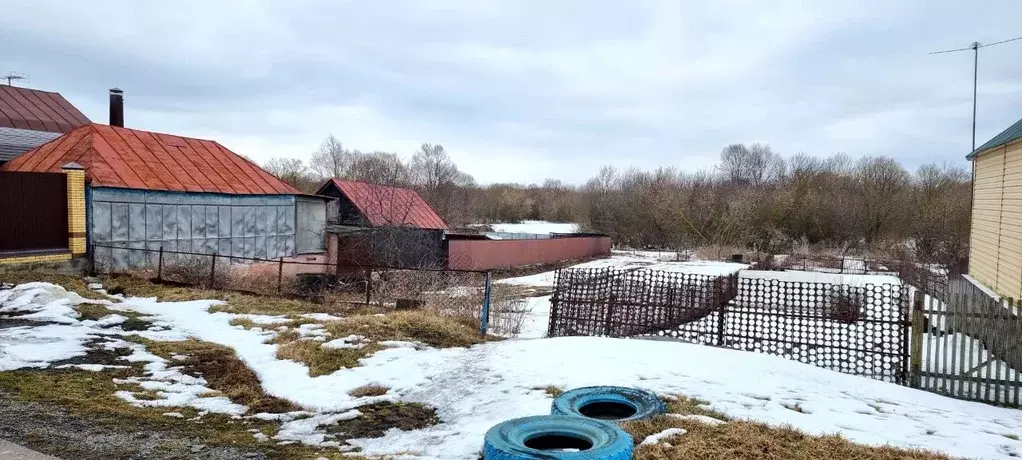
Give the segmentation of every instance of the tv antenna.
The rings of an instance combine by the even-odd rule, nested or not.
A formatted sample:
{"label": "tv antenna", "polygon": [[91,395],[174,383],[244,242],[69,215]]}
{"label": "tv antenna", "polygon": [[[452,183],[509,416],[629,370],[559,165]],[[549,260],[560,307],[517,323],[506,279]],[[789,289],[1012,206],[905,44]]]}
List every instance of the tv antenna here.
{"label": "tv antenna", "polygon": [[972,121],[972,149],[970,153],[975,152],[976,146],[976,122],[977,100],[978,64],[978,49],[988,47],[1019,40],[1022,40],[1022,36],[1018,37],[987,44],[982,44],[978,42],[973,42],[969,47],[939,51],[928,53],[932,55],[957,52],[972,50],[974,53],[974,81]]}
{"label": "tv antenna", "polygon": [[13,82],[16,80],[23,80],[28,83],[29,79],[29,75],[22,73],[13,71],[9,71],[6,75],[3,75],[0,79],[7,79],[7,86],[13,86]]}

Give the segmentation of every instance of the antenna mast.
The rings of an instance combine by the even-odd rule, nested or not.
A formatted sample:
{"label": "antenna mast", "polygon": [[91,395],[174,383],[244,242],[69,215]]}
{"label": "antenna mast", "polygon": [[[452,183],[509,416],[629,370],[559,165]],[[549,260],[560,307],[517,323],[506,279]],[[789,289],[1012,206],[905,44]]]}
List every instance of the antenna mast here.
{"label": "antenna mast", "polygon": [[978,42],[973,42],[969,47],[963,48],[939,51],[928,53],[932,55],[972,50],[974,53],[974,70],[973,101],[972,124],[972,149],[970,153],[975,151],[976,147],[976,124],[977,102],[978,72],[978,49],[993,46],[1022,39],[1022,37],[1018,37],[987,44],[982,44]]}
{"label": "antenna mast", "polygon": [[11,71],[4,75],[0,79],[7,79],[7,86],[13,86],[13,82],[16,80],[23,80],[28,83],[28,75],[19,72]]}

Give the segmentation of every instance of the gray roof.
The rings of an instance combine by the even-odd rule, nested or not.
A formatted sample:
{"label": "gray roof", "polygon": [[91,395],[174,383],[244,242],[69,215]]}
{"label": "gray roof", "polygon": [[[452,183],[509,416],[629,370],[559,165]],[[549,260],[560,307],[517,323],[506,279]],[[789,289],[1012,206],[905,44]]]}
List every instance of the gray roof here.
{"label": "gray roof", "polygon": [[1022,118],[1014,124],[979,147],[966,158],[971,159],[981,152],[988,149],[1006,144],[1018,139],[1022,138]]}
{"label": "gray roof", "polygon": [[5,127],[0,127],[0,162],[4,162],[9,161],[20,155],[41,145],[63,135],[62,133],[57,133]]}

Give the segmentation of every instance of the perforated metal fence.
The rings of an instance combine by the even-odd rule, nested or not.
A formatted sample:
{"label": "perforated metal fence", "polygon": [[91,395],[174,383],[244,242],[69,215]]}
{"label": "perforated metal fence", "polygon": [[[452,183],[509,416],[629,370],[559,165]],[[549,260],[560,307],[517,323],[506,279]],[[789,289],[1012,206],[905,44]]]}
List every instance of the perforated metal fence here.
{"label": "perforated metal fence", "polygon": [[772,354],[842,372],[900,383],[907,381],[909,343],[908,292],[902,286],[894,284],[852,286],[839,284],[796,282],[740,277],[736,274],[718,277],[646,270],[628,271],[601,269],[566,269],[558,271],[552,303],[549,336],[586,335],[621,337],[649,336],[668,337],[703,344]]}

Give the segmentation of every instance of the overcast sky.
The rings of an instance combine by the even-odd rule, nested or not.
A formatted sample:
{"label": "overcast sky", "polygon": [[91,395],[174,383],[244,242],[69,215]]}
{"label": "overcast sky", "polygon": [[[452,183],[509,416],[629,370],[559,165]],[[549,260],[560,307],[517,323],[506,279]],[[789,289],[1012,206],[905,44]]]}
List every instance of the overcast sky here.
{"label": "overcast sky", "polygon": [[[631,1],[483,0],[234,2],[206,1],[142,2],[4,0],[0,13],[0,71],[16,70],[31,75],[30,87],[60,92],[95,122],[107,122],[107,88],[124,88],[127,127],[212,139],[261,162],[277,155],[306,159],[330,132],[352,149],[393,151],[408,157],[421,142],[442,143],[461,167],[482,182],[539,182],[548,177],[581,183],[604,164],[645,168],[667,165],[693,170],[712,167],[724,145],[739,142],[764,142],[780,153],[888,155],[911,168],[932,161],[964,162],[970,149],[972,52],[927,55],[931,51],[968,46],[974,40],[987,43],[1022,35],[1022,1],[980,1]],[[980,50],[978,145],[1022,117],[1022,40]]]}

